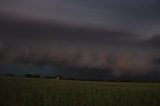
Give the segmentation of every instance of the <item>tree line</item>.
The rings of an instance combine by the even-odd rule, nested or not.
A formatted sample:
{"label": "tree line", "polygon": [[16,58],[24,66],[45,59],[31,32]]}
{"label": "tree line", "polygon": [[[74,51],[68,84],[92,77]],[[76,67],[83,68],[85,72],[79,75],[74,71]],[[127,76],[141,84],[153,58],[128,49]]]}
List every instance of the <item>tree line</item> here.
{"label": "tree line", "polygon": [[[52,76],[42,76],[38,74],[25,74],[22,76],[19,77],[29,78],[37,78],[48,79],[52,79],[65,80],[69,80],[84,81],[94,81],[109,82],[134,82],[132,83],[137,82],[143,82],[141,83],[148,82],[152,82],[156,83],[157,82],[159,83],[160,81],[154,81],[142,80],[129,80],[131,79],[125,80],[127,79],[123,80],[111,79],[106,80],[102,79],[86,79],[76,78],[64,77],[60,75]],[[10,73],[5,74],[0,76],[13,77],[18,77],[17,75]]]}

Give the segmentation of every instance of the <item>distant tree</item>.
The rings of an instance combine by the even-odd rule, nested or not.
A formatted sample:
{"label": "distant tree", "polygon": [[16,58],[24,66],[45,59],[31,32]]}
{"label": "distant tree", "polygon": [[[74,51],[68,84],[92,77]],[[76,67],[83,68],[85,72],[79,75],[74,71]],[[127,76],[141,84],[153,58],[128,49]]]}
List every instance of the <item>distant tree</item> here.
{"label": "distant tree", "polygon": [[27,78],[32,78],[32,74],[25,74],[24,76]]}
{"label": "distant tree", "polygon": [[15,76],[15,75],[11,73],[7,73],[7,74],[4,75],[7,76],[11,76],[9,77],[14,76]]}
{"label": "distant tree", "polygon": [[41,78],[48,79],[55,79],[54,76],[45,76]]}
{"label": "distant tree", "polygon": [[48,79],[52,79],[52,77],[50,76],[46,76],[43,78]]}
{"label": "distant tree", "polygon": [[27,78],[40,78],[40,75],[38,74],[25,74],[24,76]]}
{"label": "distant tree", "polygon": [[40,78],[40,75],[38,74],[33,74],[32,77],[35,78]]}

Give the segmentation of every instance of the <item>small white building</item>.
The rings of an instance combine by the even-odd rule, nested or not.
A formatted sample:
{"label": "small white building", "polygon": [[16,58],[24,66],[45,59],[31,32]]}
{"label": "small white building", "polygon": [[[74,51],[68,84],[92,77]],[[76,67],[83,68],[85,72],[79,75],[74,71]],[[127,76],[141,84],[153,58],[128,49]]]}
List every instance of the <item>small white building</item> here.
{"label": "small white building", "polygon": [[56,77],[57,80],[61,79],[59,78],[61,77]]}

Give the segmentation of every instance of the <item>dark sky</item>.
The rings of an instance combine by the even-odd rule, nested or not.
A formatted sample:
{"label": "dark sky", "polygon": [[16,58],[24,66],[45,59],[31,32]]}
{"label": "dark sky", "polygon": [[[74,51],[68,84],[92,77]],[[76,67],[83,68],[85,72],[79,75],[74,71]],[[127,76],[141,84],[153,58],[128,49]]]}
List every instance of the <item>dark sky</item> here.
{"label": "dark sky", "polygon": [[[125,76],[123,77],[137,78],[138,76],[142,76],[148,79],[148,76],[152,77],[159,72],[154,60],[158,61],[160,57],[159,53],[160,45],[160,0],[84,0],[33,0],[0,0],[0,46],[1,68],[1,73],[8,72],[6,68],[13,64],[24,64],[23,67],[28,67],[28,63],[39,67],[47,66],[56,67],[57,71],[69,76],[78,76],[79,74],[82,76],[97,78],[116,77]],[[19,71],[21,66],[16,65]],[[46,69],[40,69],[40,73]],[[55,71],[54,67],[53,69],[49,69]]]}

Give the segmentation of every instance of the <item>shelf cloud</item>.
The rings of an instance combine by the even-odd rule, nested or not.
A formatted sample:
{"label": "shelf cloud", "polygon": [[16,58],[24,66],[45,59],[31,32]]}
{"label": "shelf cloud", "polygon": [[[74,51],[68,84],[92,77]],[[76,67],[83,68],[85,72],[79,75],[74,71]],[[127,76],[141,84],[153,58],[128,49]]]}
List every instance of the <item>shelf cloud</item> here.
{"label": "shelf cloud", "polygon": [[160,46],[160,16],[159,12],[160,8],[160,4],[159,0],[109,0],[84,0],[86,1],[78,0],[41,0],[37,1],[29,0],[16,0],[12,1],[8,0],[0,0],[0,58],[0,65],[13,64],[32,64],[40,66],[46,65],[50,65],[53,67],[60,67],[59,72],[62,67],[65,74],[72,74],[75,72],[65,72],[65,70],[91,70],[96,69],[96,74],[104,72],[109,73],[114,76],[135,76],[144,75],[142,76],[155,75],[155,70],[155,66],[154,61],[159,60]]}

